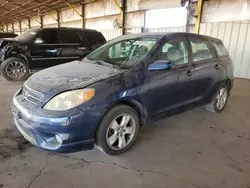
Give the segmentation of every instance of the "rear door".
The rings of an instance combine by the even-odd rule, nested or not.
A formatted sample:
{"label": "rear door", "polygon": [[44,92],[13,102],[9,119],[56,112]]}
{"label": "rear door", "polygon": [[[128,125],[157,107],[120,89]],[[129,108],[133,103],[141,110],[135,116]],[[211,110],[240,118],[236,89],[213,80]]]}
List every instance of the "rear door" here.
{"label": "rear door", "polygon": [[59,64],[60,64],[61,61],[59,57],[61,47],[56,29],[45,29],[37,33],[36,39],[38,39],[42,42],[38,43],[35,43],[35,39],[34,41],[33,40],[30,48],[31,58],[31,63],[30,65],[31,69],[38,69],[45,68]]}
{"label": "rear door", "polygon": [[68,29],[60,29],[59,32],[59,36],[61,45],[61,49],[60,56],[62,63],[64,63],[76,60],[82,58],[80,57],[84,57],[88,50],[89,50],[87,45],[85,41],[83,41],[79,34],[79,32],[78,30]]}
{"label": "rear door", "polygon": [[209,40],[199,37],[189,36],[188,39],[189,39],[192,52],[192,62],[195,69],[195,73],[193,74],[194,84],[194,95],[196,99],[196,100],[200,100],[205,99],[211,94],[213,90],[220,81],[223,74],[221,67],[221,64],[214,50],[214,49]]}

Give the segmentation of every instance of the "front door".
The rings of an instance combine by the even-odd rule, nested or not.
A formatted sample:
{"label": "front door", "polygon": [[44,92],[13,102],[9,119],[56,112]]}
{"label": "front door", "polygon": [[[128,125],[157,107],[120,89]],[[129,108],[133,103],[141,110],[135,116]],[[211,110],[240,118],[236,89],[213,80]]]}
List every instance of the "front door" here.
{"label": "front door", "polygon": [[157,71],[148,71],[144,86],[146,90],[142,95],[144,103],[149,111],[148,114],[152,114],[152,118],[171,109],[177,108],[184,105],[189,103],[193,98],[193,84],[192,75],[194,71],[193,67],[189,62],[189,57],[188,42],[185,35],[171,37],[171,40],[166,40],[156,53],[155,57],[152,63],[156,61],[171,62],[172,66],[171,70]]}
{"label": "front door", "polygon": [[206,99],[211,93],[215,88],[217,84],[220,81],[223,74],[221,67],[222,66],[218,58],[215,53],[213,48],[209,41],[205,39],[197,37],[189,36],[188,39],[189,39],[192,51],[192,62],[195,69],[195,72],[193,76],[194,82],[194,97],[198,100]]}
{"label": "front door", "polygon": [[31,69],[38,69],[45,68],[60,64],[61,62],[60,56],[61,50],[61,44],[60,44],[57,31],[54,29],[46,29],[38,32],[36,38],[34,41],[31,47],[31,65],[30,63]]}

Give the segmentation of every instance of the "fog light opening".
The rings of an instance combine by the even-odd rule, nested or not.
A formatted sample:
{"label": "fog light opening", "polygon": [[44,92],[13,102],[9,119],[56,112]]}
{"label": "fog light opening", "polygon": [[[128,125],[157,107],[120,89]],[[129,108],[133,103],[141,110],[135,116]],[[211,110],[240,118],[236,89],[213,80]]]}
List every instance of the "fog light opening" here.
{"label": "fog light opening", "polygon": [[63,143],[63,141],[61,137],[59,136],[61,135],[55,135],[55,137],[58,143],[61,144]]}

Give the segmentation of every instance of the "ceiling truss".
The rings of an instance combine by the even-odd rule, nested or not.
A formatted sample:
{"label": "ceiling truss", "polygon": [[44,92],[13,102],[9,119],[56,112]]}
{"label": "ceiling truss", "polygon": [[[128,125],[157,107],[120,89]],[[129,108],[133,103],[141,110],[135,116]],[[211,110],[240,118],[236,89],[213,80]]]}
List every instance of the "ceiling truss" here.
{"label": "ceiling truss", "polygon": [[48,15],[52,12],[54,11],[58,11],[69,6],[67,5],[69,4],[73,6],[88,3],[93,1],[95,0],[41,0],[0,0],[0,25],[3,25],[13,23],[17,21],[29,18],[30,19],[37,16]]}

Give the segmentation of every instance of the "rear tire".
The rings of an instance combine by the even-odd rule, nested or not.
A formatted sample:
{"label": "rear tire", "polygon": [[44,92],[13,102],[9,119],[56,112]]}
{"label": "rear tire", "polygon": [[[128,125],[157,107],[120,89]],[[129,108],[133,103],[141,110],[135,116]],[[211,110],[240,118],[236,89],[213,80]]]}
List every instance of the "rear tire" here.
{"label": "rear tire", "polygon": [[1,63],[1,65],[0,69],[1,73],[6,80],[11,81],[21,81],[26,80],[29,76],[29,67],[27,62],[22,59],[15,57],[10,57]]}
{"label": "rear tire", "polygon": [[130,149],[134,142],[137,136],[140,125],[139,117],[137,112],[132,108],[130,106],[122,105],[119,105],[112,107],[104,117],[97,131],[96,136],[96,144],[99,150],[106,154],[111,155],[118,155],[125,152]]}
{"label": "rear tire", "polygon": [[211,102],[211,103],[206,106],[207,110],[214,113],[218,113],[222,112],[225,108],[228,100],[229,95],[228,88],[226,85],[227,84],[221,84],[218,88]]}

